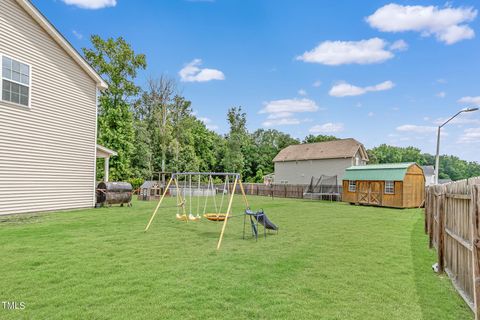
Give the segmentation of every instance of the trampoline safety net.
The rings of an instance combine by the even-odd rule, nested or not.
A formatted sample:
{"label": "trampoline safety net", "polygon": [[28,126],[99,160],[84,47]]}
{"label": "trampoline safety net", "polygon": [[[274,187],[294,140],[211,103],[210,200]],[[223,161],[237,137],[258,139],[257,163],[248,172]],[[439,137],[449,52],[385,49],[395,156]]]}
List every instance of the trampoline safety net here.
{"label": "trampoline safety net", "polygon": [[304,197],[313,199],[334,200],[340,200],[340,187],[338,184],[338,179],[336,175],[334,176],[321,175],[319,178],[313,177],[312,176],[310,184],[306,188],[304,192]]}

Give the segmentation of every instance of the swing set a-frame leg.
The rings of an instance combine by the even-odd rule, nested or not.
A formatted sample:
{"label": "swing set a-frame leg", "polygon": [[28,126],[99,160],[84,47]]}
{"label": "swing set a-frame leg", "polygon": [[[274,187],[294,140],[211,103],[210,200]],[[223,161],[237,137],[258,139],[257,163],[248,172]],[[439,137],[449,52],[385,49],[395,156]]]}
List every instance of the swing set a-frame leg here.
{"label": "swing set a-frame leg", "polygon": [[173,176],[169,181],[158,203],[156,208],[151,217],[144,231],[145,232],[147,232],[154,218],[166,195],[173,180]]}
{"label": "swing set a-frame leg", "polygon": [[230,197],[228,206],[224,222],[222,228],[219,240],[218,239],[217,250],[219,250],[220,249],[224,234],[231,210],[233,199],[235,193],[234,191],[236,188],[237,183],[239,179],[236,177],[234,182],[233,189],[233,190]]}
{"label": "swing set a-frame leg", "polygon": [[246,193],[245,193],[243,185],[241,180],[239,180],[239,182],[241,193],[245,203],[246,207],[246,208],[250,208],[248,200],[246,196]]}

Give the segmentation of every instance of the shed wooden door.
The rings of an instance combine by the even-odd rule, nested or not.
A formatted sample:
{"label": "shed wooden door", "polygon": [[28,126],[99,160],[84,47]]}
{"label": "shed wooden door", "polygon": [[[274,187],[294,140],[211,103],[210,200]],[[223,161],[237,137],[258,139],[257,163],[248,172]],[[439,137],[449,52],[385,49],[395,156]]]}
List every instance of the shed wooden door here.
{"label": "shed wooden door", "polygon": [[359,181],[358,184],[358,188],[357,195],[358,197],[357,202],[361,204],[369,204],[369,182],[367,181]]}
{"label": "shed wooden door", "polygon": [[374,205],[382,205],[382,187],[380,182],[376,181],[373,181],[369,182],[369,204]]}
{"label": "shed wooden door", "polygon": [[358,193],[357,191],[358,198],[357,202],[361,204],[378,205],[378,206],[382,205],[382,184],[378,181],[359,181],[358,184]]}

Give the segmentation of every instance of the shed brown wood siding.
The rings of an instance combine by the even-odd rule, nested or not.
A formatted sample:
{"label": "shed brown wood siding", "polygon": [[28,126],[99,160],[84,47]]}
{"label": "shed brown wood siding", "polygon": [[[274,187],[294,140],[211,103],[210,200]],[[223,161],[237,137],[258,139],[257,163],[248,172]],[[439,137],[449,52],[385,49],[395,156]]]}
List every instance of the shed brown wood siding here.
{"label": "shed brown wood siding", "polygon": [[31,109],[0,102],[0,215],[5,214],[91,207],[95,201],[96,109],[96,96],[97,84],[47,32],[14,0],[0,0],[0,53],[29,64],[32,72],[31,101]]}
{"label": "shed brown wood siding", "polygon": [[408,208],[418,207],[422,205],[425,197],[425,178],[422,169],[416,165],[412,165],[408,170],[404,180],[403,193],[403,207]]}
{"label": "shed brown wood siding", "polygon": [[421,206],[425,197],[425,180],[422,169],[418,165],[414,164],[408,168],[403,181],[394,181],[395,194],[385,194],[385,181],[356,181],[357,185],[356,192],[349,192],[349,180],[343,180],[343,190],[342,201],[354,204],[359,203],[359,194],[361,191],[358,187],[362,185],[380,184],[382,193],[380,206],[400,208],[416,208]]}

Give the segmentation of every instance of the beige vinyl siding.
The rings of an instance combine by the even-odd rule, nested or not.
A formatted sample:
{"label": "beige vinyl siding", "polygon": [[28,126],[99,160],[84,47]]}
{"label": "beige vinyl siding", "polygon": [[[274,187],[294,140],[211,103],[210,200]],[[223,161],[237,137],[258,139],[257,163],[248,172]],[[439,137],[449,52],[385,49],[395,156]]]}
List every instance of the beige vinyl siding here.
{"label": "beige vinyl siding", "polygon": [[90,207],[94,204],[96,137],[96,83],[14,0],[0,0],[0,53],[30,65],[31,69],[31,108],[14,105],[0,101],[0,214],[6,214]]}
{"label": "beige vinyl siding", "polygon": [[318,178],[322,175],[326,175],[330,176],[337,175],[337,184],[341,185],[343,176],[346,168],[350,167],[352,163],[352,158],[348,158],[344,159],[331,159],[311,160],[295,161],[275,162],[275,183],[285,182],[289,184],[310,184],[312,176]]}
{"label": "beige vinyl siding", "polygon": [[361,159],[360,151],[358,151],[354,157],[331,159],[308,160],[290,161],[279,161],[274,163],[275,177],[275,183],[302,184],[310,184],[312,176],[318,178],[322,175],[332,176],[337,175],[337,184],[342,186],[342,181],[346,169],[356,164],[355,158],[359,158],[359,165],[363,165],[367,162]]}

